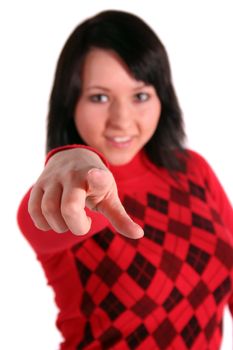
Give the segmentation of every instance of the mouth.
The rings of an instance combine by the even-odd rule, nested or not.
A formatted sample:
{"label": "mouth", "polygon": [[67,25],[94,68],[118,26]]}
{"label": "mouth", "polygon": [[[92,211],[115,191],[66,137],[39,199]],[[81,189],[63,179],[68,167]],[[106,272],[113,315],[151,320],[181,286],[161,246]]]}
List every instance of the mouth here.
{"label": "mouth", "polygon": [[129,147],[132,142],[133,138],[133,136],[106,136],[106,139],[108,143],[115,147],[120,148]]}

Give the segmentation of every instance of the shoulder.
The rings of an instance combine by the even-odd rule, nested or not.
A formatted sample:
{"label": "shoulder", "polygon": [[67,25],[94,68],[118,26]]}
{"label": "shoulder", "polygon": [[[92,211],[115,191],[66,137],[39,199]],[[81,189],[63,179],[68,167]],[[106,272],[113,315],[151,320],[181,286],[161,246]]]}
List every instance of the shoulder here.
{"label": "shoulder", "polygon": [[212,167],[206,159],[199,153],[193,150],[188,149],[187,151],[186,174],[187,178],[193,182],[198,184],[204,187],[205,188],[215,196],[217,192],[218,193],[223,192],[223,189],[221,184],[215,172]]}
{"label": "shoulder", "polygon": [[186,154],[187,152],[188,159],[191,163],[190,164],[194,163],[198,163],[202,164],[203,163],[207,163],[207,162],[203,155],[202,155],[198,152],[194,150],[190,149],[186,149]]}
{"label": "shoulder", "polygon": [[194,150],[190,149],[186,149],[185,151],[184,168],[181,174],[180,173],[180,177],[189,182],[193,182],[203,187],[208,187],[209,180],[215,178],[216,178],[216,176],[211,166],[204,156],[202,155],[198,152]]}
{"label": "shoulder", "polygon": [[228,228],[233,232],[233,216],[232,205],[220,181],[212,167],[204,157],[197,152],[192,150],[187,150],[187,171],[186,173],[189,180],[191,179],[191,187],[195,192],[197,187],[196,184],[200,187],[201,186],[210,195],[212,206],[220,214],[222,219],[225,223]]}
{"label": "shoulder", "polygon": [[193,174],[198,173],[203,175],[207,175],[208,172],[212,170],[210,165],[203,155],[202,155],[196,151],[189,149],[187,149],[186,152],[187,156],[186,163],[187,169],[187,173]]}

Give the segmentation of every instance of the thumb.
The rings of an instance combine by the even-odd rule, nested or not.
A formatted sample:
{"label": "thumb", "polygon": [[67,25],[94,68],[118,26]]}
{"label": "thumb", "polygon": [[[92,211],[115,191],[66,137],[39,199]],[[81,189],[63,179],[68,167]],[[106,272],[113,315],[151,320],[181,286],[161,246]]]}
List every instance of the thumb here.
{"label": "thumb", "polygon": [[88,173],[88,182],[90,194],[88,197],[89,200],[91,196],[92,202],[90,208],[93,208],[105,216],[110,222],[117,232],[129,238],[137,239],[142,237],[144,234],[143,229],[130,218],[122,204],[118,196],[116,184],[112,174],[108,171],[100,169],[91,169]]}

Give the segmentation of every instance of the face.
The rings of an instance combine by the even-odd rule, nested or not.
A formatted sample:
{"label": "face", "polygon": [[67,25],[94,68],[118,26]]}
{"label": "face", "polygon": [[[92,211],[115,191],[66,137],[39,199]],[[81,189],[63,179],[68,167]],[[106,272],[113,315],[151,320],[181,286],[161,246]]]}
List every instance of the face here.
{"label": "face", "polygon": [[141,81],[135,80],[123,62],[113,51],[100,49],[93,49],[88,53],[84,64],[82,78],[82,92],[75,109],[75,124],[78,132],[86,144],[100,151],[106,158],[110,164],[117,165],[122,165],[128,163],[137,153],[147,143],[154,133],[158,123],[161,111],[161,106],[160,101],[153,86],[147,85]]}

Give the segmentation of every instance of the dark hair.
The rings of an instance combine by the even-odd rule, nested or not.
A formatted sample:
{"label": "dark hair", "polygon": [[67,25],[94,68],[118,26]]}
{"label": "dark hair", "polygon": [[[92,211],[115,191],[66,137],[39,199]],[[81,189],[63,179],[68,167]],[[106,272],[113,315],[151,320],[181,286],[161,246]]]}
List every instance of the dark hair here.
{"label": "dark hair", "polygon": [[81,77],[83,63],[88,52],[93,48],[101,48],[115,51],[125,63],[135,78],[151,85],[155,88],[162,106],[160,119],[156,130],[150,141],[144,146],[149,157],[156,165],[165,167],[169,170],[181,170],[180,155],[185,154],[184,145],[185,135],[181,110],[173,87],[168,57],[165,48],[157,36],[149,26],[137,16],[126,12],[110,10],[100,13],[82,22],[72,33],[65,44],[58,61],[55,77],[50,99],[47,130],[47,151],[59,146],[70,144],[85,144],[78,133],[74,123],[74,110],[80,95],[82,86]]}

